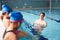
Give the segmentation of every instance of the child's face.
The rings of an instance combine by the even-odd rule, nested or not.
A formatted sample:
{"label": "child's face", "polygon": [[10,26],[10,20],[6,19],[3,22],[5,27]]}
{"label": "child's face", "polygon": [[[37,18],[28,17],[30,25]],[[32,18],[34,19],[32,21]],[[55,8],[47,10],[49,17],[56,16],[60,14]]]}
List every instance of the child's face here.
{"label": "child's face", "polygon": [[14,29],[18,29],[21,25],[21,22],[12,22],[12,27],[14,27]]}
{"label": "child's face", "polygon": [[10,23],[10,20],[9,13],[7,13],[3,15],[3,22],[6,28],[7,27],[8,27]]}
{"label": "child's face", "polygon": [[3,19],[4,26],[7,28],[8,26],[9,28],[10,20],[9,19]]}

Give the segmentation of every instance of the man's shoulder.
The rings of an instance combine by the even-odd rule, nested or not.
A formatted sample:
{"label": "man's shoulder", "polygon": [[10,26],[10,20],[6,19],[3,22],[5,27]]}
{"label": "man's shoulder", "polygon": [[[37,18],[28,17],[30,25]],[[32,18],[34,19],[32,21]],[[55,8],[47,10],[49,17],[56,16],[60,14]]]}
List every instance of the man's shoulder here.
{"label": "man's shoulder", "polygon": [[47,22],[45,21],[44,20],[44,25],[47,26]]}
{"label": "man's shoulder", "polygon": [[44,22],[47,24],[47,22],[45,20]]}

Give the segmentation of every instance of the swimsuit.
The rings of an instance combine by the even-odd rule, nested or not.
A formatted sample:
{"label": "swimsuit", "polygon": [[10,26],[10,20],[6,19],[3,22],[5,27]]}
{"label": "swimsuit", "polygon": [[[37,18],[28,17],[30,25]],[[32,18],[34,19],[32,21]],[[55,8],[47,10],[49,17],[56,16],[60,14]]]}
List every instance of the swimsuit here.
{"label": "swimsuit", "polygon": [[6,31],[6,29],[3,35],[3,39],[5,37],[6,33],[11,32],[15,33],[17,35],[19,31],[20,30],[12,30]]}

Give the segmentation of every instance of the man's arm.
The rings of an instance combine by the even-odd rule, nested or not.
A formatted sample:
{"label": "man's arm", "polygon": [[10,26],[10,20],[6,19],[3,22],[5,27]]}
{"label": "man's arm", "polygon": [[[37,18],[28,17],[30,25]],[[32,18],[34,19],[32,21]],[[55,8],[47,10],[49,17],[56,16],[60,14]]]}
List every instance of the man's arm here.
{"label": "man's arm", "polygon": [[45,17],[51,20],[57,20],[55,19],[47,16]]}
{"label": "man's arm", "polygon": [[53,18],[47,17],[47,16],[45,17],[51,20],[53,20],[59,23],[60,23],[60,20]]}

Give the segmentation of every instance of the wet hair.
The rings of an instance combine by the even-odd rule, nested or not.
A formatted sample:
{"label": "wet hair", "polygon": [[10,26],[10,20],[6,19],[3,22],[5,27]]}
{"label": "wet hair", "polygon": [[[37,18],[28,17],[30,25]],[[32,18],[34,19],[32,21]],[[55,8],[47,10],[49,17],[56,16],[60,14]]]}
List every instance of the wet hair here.
{"label": "wet hair", "polygon": [[45,16],[45,13],[43,12],[39,13],[42,14]]}

